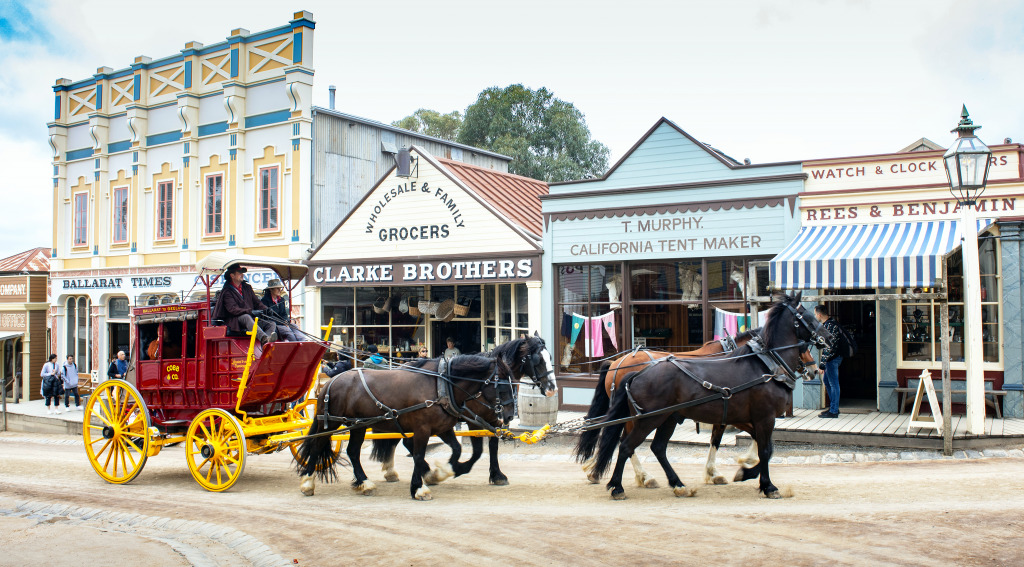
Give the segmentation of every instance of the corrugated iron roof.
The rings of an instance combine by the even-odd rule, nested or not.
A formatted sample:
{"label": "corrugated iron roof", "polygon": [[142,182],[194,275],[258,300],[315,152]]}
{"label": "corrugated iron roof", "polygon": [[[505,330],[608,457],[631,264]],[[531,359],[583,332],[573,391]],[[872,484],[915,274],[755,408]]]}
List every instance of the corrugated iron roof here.
{"label": "corrugated iron roof", "polygon": [[508,173],[503,173],[442,158],[435,158],[440,162],[453,174],[489,203],[496,208],[510,220],[525,230],[539,237],[543,234],[540,196],[548,193],[548,183]]}
{"label": "corrugated iron roof", "polygon": [[0,260],[0,273],[20,273],[24,271],[33,272],[49,272],[49,258],[50,248],[39,247],[28,250]]}

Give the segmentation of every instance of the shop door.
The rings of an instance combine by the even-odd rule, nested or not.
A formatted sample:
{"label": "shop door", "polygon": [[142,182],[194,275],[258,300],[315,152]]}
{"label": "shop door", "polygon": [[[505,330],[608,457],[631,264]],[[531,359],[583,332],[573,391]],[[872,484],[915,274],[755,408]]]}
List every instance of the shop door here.
{"label": "shop door", "polygon": [[121,350],[125,351],[129,359],[133,358],[130,348],[129,323],[109,323],[108,347],[109,345],[108,361],[116,358],[117,352]]}
{"label": "shop door", "polygon": [[[434,358],[442,355],[447,347],[446,342],[447,337],[452,337],[456,346],[462,354],[478,354],[481,350],[481,325],[479,321],[453,321],[449,322],[439,321],[433,321],[430,354]],[[509,337],[503,337],[503,342]]]}
{"label": "shop door", "polygon": [[[845,329],[852,334],[858,345],[857,352],[851,360],[844,360],[840,367],[839,375],[840,381],[840,407],[852,401],[857,406],[866,405],[870,410],[876,407],[877,393],[876,338],[875,313],[876,303],[872,301],[843,301],[831,303],[831,307],[838,322]],[[871,403],[864,404],[865,400]]]}

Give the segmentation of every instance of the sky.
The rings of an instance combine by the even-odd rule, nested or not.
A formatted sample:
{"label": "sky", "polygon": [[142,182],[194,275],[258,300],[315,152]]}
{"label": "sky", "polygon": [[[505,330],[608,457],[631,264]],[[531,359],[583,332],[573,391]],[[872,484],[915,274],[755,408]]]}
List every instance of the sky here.
{"label": "sky", "polygon": [[1024,142],[1024,32],[1024,3],[992,1],[817,1],[489,0],[244,1],[0,0],[0,201],[7,215],[0,225],[0,258],[37,246],[51,247],[52,172],[46,122],[52,119],[52,88],[57,78],[86,79],[102,66],[124,70],[138,54],[158,58],[178,53],[188,41],[217,44],[238,27],[257,32],[287,24],[295,11],[310,10],[316,23],[314,105],[327,106],[328,85],[337,85],[337,110],[384,122],[397,120],[420,108],[464,111],[484,88],[520,83],[534,89],[545,87],[583,112],[593,137],[609,147],[613,164],[661,117],[667,117],[689,134],[735,158],[761,163],[896,152],[923,136],[945,147],[965,103],[985,143]]}

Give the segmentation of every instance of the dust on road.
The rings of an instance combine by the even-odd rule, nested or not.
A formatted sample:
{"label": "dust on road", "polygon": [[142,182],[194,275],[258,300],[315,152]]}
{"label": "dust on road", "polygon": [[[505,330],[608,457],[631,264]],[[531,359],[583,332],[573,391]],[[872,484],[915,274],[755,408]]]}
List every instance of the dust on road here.
{"label": "dust on road", "polygon": [[[627,501],[611,501],[603,485],[587,484],[578,466],[563,458],[569,448],[557,443],[541,446],[503,446],[502,470],[510,477],[510,487],[488,486],[485,457],[470,474],[433,487],[433,502],[410,500],[407,480],[413,460],[397,456],[398,483],[385,483],[376,463],[363,463],[378,488],[376,496],[360,496],[349,490],[350,471],[341,469],[342,483],[318,484],[315,497],[301,496],[288,452],[249,457],[242,479],[227,493],[207,493],[191,479],[181,447],[173,447],[150,459],[141,475],[129,485],[108,485],[93,472],[80,444],[45,444],[52,437],[0,434],[0,508],[24,501],[60,503],[158,517],[190,520],[241,530],[267,545],[279,556],[302,565],[622,565],[626,564],[953,565],[1024,565],[1024,550],[1017,544],[1023,527],[1024,484],[1019,475],[1024,460],[1015,458],[772,466],[772,480],[781,488],[791,488],[795,497],[771,501],[758,496],[754,483],[704,486],[702,464],[674,465],[686,485],[699,488],[695,498],[675,498],[668,488],[642,489],[626,483]],[[124,557],[151,565],[187,565],[181,553],[144,533],[103,533],[86,523],[76,526],[0,516],[0,564],[82,565],[91,556],[106,566]],[[66,533],[80,549],[76,561],[63,561],[60,551]],[[213,557],[220,549],[193,536],[189,544]],[[244,559],[223,555],[223,564],[245,564]],[[115,537],[131,538],[147,547],[115,541]],[[665,485],[658,464],[648,468]],[[697,455],[697,448],[672,448]],[[535,461],[522,458],[528,454],[541,454]]]}

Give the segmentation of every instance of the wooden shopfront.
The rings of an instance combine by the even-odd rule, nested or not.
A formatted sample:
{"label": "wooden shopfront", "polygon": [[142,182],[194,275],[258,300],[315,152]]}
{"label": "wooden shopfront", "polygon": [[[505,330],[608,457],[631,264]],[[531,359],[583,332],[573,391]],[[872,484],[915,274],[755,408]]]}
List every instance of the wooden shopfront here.
{"label": "wooden shopfront", "polygon": [[[941,367],[939,299],[914,299],[909,296],[943,288],[948,292],[951,373],[953,390],[962,390],[965,373],[964,306],[959,233],[970,228],[959,226],[960,209],[950,193],[941,158],[944,149],[929,143],[915,151],[804,162],[807,181],[800,205],[801,232],[783,255],[799,260],[781,262],[772,284],[784,290],[797,288],[829,294],[867,293],[865,302],[831,302],[840,323],[856,336],[861,351],[851,363],[840,366],[841,405],[862,398],[869,408],[892,412],[902,411],[900,391],[916,386],[916,377],[925,369],[938,376]],[[994,145],[988,185],[977,206],[982,293],[983,365],[987,389],[1001,392],[1002,415],[1024,418],[1024,357],[1022,351],[1020,284],[1022,279],[1020,235],[1024,216],[1024,162],[1020,161],[1024,145]],[[904,295],[902,300],[875,300],[873,295]],[[953,395],[954,411],[962,408],[963,395]],[[947,272],[945,280],[934,268],[944,261]]]}
{"label": "wooden shopfront", "polygon": [[[725,334],[734,334],[757,324],[758,316],[744,300],[748,295],[752,262],[767,260],[783,249],[798,230],[797,200],[804,178],[799,163],[743,164],[695,139],[666,119],[659,120],[618,163],[599,179],[553,184],[549,196],[542,197],[545,228],[544,298],[545,336],[552,336],[563,406],[573,410],[589,405],[600,362],[618,352],[641,346],[686,351]],[[762,269],[760,280],[767,285],[767,268]]]}
{"label": "wooden shopfront", "polygon": [[399,176],[396,169],[386,174],[310,256],[307,283],[312,328],[331,323],[330,337],[337,345],[363,350],[372,343],[383,354],[397,359],[415,357],[420,347],[426,347],[431,357],[443,354],[449,336],[462,353],[484,352],[510,339],[539,330],[541,262],[539,196],[547,191],[546,183],[433,156],[415,145],[409,152],[414,167],[408,176]]}
{"label": "wooden shopfront", "polygon": [[0,276],[0,372],[7,386],[5,394],[9,401],[25,401],[39,398],[41,369],[49,354],[47,331],[47,314],[49,307],[47,296],[48,278],[46,274]]}

